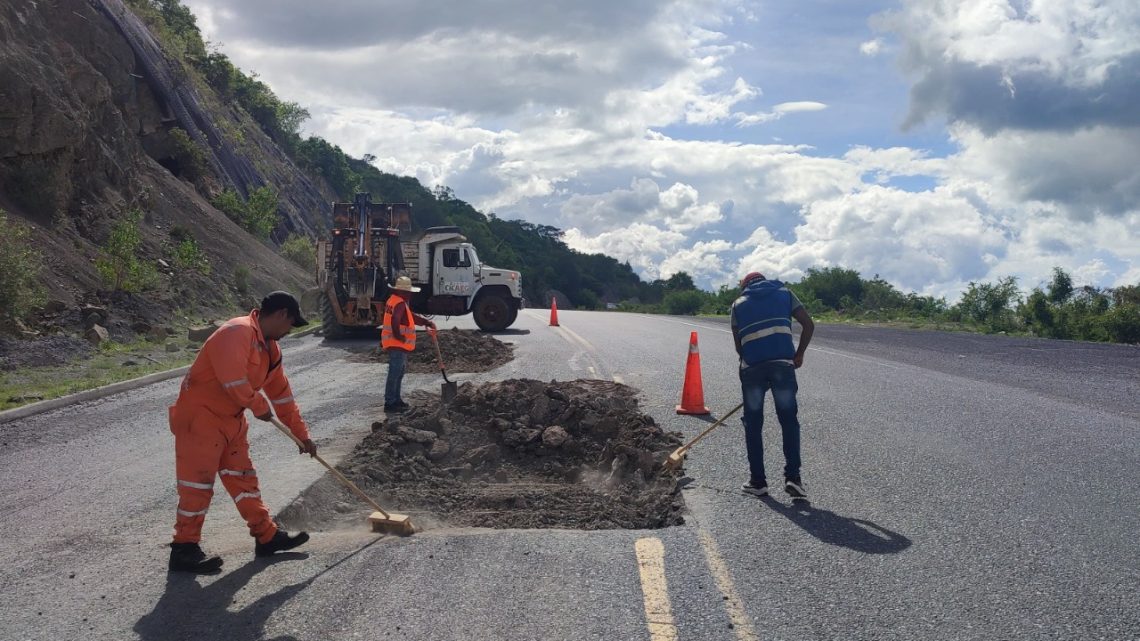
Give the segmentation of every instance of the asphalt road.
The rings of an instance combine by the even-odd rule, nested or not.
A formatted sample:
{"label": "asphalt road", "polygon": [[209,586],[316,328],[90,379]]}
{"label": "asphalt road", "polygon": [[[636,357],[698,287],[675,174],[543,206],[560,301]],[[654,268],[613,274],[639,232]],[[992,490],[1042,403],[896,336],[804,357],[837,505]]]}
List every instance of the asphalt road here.
{"label": "asphalt road", "polygon": [[[0,640],[13,639],[694,639],[1140,639],[1140,499],[1140,352],[1138,348],[822,325],[799,375],[805,469],[811,507],[793,507],[779,489],[766,501],[739,494],[746,470],[740,424],[734,419],[695,448],[687,464],[688,525],[656,531],[430,530],[405,539],[372,536],[365,528],[320,534],[299,551],[271,563],[255,560],[245,527],[219,485],[204,534],[206,550],[226,557],[225,572],[215,577],[167,576],[164,565],[176,498],[165,408],[176,395],[176,380],[0,426]],[[675,414],[690,331],[699,331],[705,398],[717,414],[740,402],[735,359],[726,325],[714,320],[560,311],[561,328],[548,328],[546,311],[527,309],[504,339],[517,343],[516,360],[495,371],[463,380],[613,378],[642,389],[643,409],[665,427],[696,435],[706,422]],[[345,361],[345,348],[308,337],[291,342],[284,364],[323,453],[334,462],[365,434],[382,405],[383,367]],[[280,510],[324,472],[272,428],[254,422],[252,443],[266,501]],[[769,470],[783,467],[773,420],[766,425]],[[405,386],[438,390],[438,376],[408,375]],[[440,326],[472,326],[462,318]]]}

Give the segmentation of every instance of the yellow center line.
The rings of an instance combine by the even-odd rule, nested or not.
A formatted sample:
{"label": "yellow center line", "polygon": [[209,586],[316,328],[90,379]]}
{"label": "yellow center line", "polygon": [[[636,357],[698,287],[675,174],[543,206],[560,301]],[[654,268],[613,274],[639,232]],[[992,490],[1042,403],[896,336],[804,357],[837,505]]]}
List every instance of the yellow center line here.
{"label": "yellow center line", "polygon": [[720,554],[718,547],[710,534],[705,529],[698,529],[698,536],[705,554],[710,569],[720,592],[725,598],[725,606],[737,638],[741,641],[758,641],[758,637],[748,617],[743,608],[743,603],[736,591],[733,581],[723,558]]}
{"label": "yellow center line", "polygon": [[660,539],[651,537],[638,539],[635,543],[635,550],[637,555],[648,630],[652,641],[676,641],[678,637],[671,609],[666,580],[664,562],[664,546]]}

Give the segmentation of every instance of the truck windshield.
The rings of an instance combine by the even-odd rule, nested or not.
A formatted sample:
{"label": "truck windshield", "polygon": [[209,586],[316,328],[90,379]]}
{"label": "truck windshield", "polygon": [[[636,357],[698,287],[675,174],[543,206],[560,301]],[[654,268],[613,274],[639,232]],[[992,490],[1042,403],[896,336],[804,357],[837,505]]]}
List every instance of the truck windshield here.
{"label": "truck windshield", "polygon": [[464,246],[464,255],[463,257],[466,262],[465,266],[479,265],[480,263],[474,248],[473,246]]}

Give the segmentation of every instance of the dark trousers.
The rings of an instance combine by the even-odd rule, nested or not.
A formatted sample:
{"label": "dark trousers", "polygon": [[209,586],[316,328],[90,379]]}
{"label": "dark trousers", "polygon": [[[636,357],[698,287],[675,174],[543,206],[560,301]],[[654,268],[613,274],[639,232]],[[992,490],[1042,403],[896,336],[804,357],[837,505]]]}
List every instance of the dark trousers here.
{"label": "dark trousers", "polygon": [[771,390],[778,420],[781,426],[783,450],[785,461],[785,478],[799,478],[801,464],[800,429],[796,396],[798,389],[794,367],[789,364],[771,362],[762,363],[740,370],[740,375],[744,404],[742,421],[744,425],[746,443],[752,483],[759,484],[766,482],[762,433],[764,418],[764,398],[767,391]]}
{"label": "dark trousers", "polygon": [[408,352],[397,349],[388,349],[388,370],[385,391],[385,407],[396,406],[402,402],[402,381],[406,368],[408,356]]}

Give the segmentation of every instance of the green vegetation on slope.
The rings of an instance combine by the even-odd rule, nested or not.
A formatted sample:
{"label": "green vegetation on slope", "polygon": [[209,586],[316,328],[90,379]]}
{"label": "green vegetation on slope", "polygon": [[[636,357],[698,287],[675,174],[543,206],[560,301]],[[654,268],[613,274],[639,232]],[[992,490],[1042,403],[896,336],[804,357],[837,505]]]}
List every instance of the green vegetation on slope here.
{"label": "green vegetation on slope", "polygon": [[[455,225],[475,244],[484,263],[523,272],[524,294],[532,305],[547,305],[551,289],[565,294],[578,308],[595,309],[618,303],[621,309],[674,314],[726,314],[740,291],[733,285],[722,286],[716,293],[698,290],[687,272],[646,283],[628,265],[605,255],[577,253],[563,242],[561,229],[517,220],[508,221],[478,211],[444,186],[431,192],[415,179],[383,173],[371,164],[375,157],[352,158],[337,146],[316,136],[301,138],[300,127],[310,114],[300,105],[279,99],[255,74],[246,75],[225,56],[206,44],[191,12],[177,0],[128,0],[158,35],[169,53],[197,71],[222,98],[238,103],[304,171],[325,181],[341,199],[350,200],[357,191],[371,192],[374,202],[413,202],[416,227]],[[858,272],[840,267],[812,268],[800,282],[790,284],[811,312],[824,318],[942,324],[991,332],[1025,332],[1059,338],[1140,343],[1140,285],[1102,290],[1091,287],[1074,288],[1067,274],[1058,268],[1048,289],[1035,288],[1024,299],[1013,277],[993,283],[971,283],[960,301],[951,307],[944,299],[901,292],[881,278],[864,279]],[[218,205],[260,237],[266,223],[252,212],[253,196],[248,203],[224,195]],[[294,240],[289,250],[292,261],[308,263],[308,257],[297,254],[304,249]],[[195,150],[187,148],[184,153],[192,158]]]}

